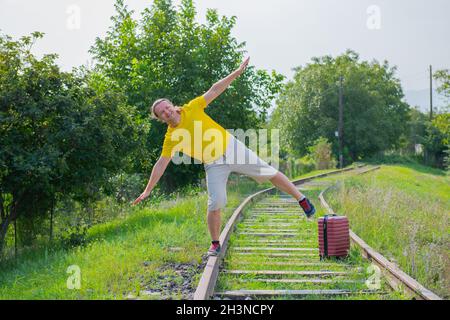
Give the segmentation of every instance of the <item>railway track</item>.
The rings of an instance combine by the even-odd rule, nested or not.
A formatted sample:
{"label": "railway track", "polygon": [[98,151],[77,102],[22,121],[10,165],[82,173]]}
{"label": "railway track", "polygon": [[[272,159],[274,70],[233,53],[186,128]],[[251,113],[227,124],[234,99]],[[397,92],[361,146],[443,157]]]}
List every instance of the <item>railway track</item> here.
{"label": "railway track", "polygon": [[[397,299],[404,296],[396,293],[406,287],[409,298],[434,299],[439,298],[418,284],[412,283],[404,273],[396,277],[401,271],[391,272],[393,267],[352,232],[351,237],[353,243],[349,258],[340,260],[332,259],[319,260],[317,234],[317,221],[306,219],[295,200],[287,195],[277,193],[276,189],[270,188],[258,192],[248,197],[235,211],[223,230],[220,239],[223,249],[220,256],[209,258],[203,274],[194,296],[195,300],[214,299],[265,299],[269,298],[282,299]],[[317,216],[333,211],[324,199],[324,193],[338,181],[348,176],[364,173],[377,168],[357,167],[332,172],[294,181],[300,190],[312,199],[320,199],[323,209],[316,200]],[[375,260],[375,266],[370,263]]]}

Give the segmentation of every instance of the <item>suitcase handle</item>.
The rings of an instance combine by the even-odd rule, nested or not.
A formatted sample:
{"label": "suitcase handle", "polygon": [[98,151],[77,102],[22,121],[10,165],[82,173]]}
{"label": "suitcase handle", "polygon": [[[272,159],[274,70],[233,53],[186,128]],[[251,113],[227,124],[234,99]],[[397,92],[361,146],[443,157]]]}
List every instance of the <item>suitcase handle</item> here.
{"label": "suitcase handle", "polygon": [[328,214],[324,215],[323,226],[323,231],[324,249],[324,257],[327,257],[328,255],[328,245],[327,232],[328,228],[327,227],[328,217],[338,216],[337,215],[336,213],[331,213],[333,214]]}

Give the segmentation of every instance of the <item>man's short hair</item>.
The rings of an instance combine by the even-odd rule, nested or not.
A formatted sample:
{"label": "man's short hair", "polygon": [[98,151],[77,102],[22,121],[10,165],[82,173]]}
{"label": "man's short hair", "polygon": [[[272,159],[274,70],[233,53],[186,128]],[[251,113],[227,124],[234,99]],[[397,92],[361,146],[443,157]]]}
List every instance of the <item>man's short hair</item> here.
{"label": "man's short hair", "polygon": [[150,111],[152,118],[162,122],[162,120],[156,115],[155,110],[156,106],[161,102],[165,101],[173,105],[171,101],[169,99],[165,98],[160,98],[162,99],[157,99],[152,105],[150,108]]}

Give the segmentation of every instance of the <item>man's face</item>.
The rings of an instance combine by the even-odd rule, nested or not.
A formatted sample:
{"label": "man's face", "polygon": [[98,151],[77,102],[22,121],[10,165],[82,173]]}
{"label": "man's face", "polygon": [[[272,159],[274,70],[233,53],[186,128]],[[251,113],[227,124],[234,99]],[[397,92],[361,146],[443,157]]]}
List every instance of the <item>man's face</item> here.
{"label": "man's face", "polygon": [[167,123],[169,121],[173,119],[174,119],[176,113],[176,109],[170,102],[166,101],[162,101],[155,107],[154,112],[158,118]]}

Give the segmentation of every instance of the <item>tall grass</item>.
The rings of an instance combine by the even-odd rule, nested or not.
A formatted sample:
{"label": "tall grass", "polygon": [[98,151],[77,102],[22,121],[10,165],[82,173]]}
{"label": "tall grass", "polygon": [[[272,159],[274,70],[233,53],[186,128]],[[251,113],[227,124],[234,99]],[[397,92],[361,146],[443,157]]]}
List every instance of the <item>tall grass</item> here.
{"label": "tall grass", "polygon": [[370,245],[397,264],[406,272],[425,286],[446,298],[450,297],[449,247],[450,179],[441,171],[413,164],[401,166],[384,166],[378,171],[346,180],[344,184],[330,192],[326,196],[335,210],[349,217],[352,229]]}

